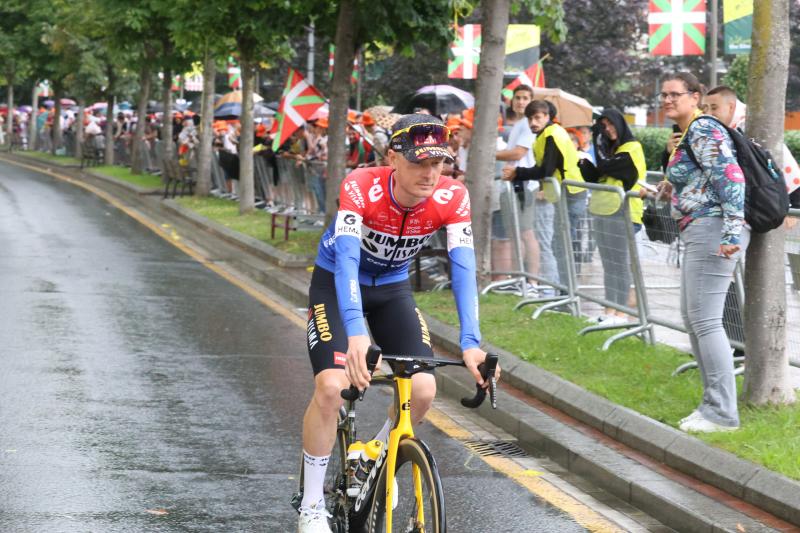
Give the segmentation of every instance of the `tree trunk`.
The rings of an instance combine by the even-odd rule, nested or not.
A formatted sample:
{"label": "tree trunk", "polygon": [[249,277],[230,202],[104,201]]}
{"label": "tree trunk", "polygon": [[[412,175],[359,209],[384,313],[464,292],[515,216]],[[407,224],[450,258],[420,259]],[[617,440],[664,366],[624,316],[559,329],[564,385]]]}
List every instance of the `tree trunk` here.
{"label": "tree trunk", "polygon": [[107,105],[106,112],[105,139],[104,160],[105,164],[110,166],[114,164],[114,151],[113,128],[115,117],[113,112],[116,98],[113,94],[115,83],[115,73],[113,68],[109,65],[106,69],[106,74],[108,82],[106,90],[106,101]]}
{"label": "tree trunk", "polygon": [[114,164],[114,148],[113,129],[115,118],[113,111],[115,104],[116,98],[110,94],[111,86],[109,86],[108,92],[105,131],[105,147],[104,160],[105,164],[110,166]]}
{"label": "tree trunk", "polygon": [[466,181],[471,200],[472,222],[479,285],[487,281],[491,267],[490,243],[491,195],[494,179],[497,130],[498,104],[502,87],[505,53],[505,39],[509,18],[510,0],[485,0],[482,4],[481,37],[481,53],[476,84],[475,117],[473,135],[468,154]]}
{"label": "tree trunk", "polygon": [[214,84],[216,72],[216,65],[214,56],[207,51],[203,68],[204,80],[202,98],[200,140],[198,159],[198,169],[196,195],[204,197],[210,195],[211,185],[211,163],[213,152],[213,110]]}
{"label": "tree trunk", "polygon": [[76,120],[76,127],[75,134],[76,140],[74,157],[79,159],[82,157],[82,153],[84,141],[84,120],[85,102],[85,98],[82,97],[78,99],[78,110]]}
{"label": "tree trunk", "polygon": [[[745,401],[757,405],[794,403],[795,395],[789,381],[789,368],[786,350],[786,306],[784,260],[785,229],[779,228],[765,234],[753,233],[747,253],[745,278],[746,292],[745,320],[746,362],[743,395]],[[774,154],[779,170],[781,166],[785,103],[790,45],[789,32],[789,0],[771,0],[755,3],[753,19],[753,40],[749,68],[749,84],[747,133]]]}
{"label": "tree trunk", "polygon": [[53,96],[55,104],[54,107],[54,113],[52,127],[52,143],[51,152],[54,156],[62,145],[61,111],[62,112],[61,104],[62,92],[61,88],[54,84],[53,91]]}
{"label": "tree trunk", "polygon": [[326,225],[335,217],[338,209],[339,188],[346,171],[345,165],[346,129],[350,92],[350,78],[357,45],[356,40],[357,29],[355,22],[356,5],[354,0],[341,0],[339,9],[335,42],[334,73],[332,83],[330,104],[327,173],[325,213]]}
{"label": "tree trunk", "polygon": [[9,147],[11,146],[13,139],[13,123],[14,95],[13,78],[9,76],[7,79],[9,80],[7,86],[7,103],[6,128],[6,141]]}
{"label": "tree trunk", "polygon": [[[162,149],[161,153],[163,158],[171,158],[174,150],[172,135],[173,137],[172,100],[172,94],[171,90],[172,84],[172,71],[168,71],[164,73],[162,89],[162,100],[164,108],[162,123],[161,145]],[[161,165],[159,160],[158,165]]]}
{"label": "tree trunk", "polygon": [[245,60],[243,56],[240,62],[242,81],[242,108],[240,120],[241,124],[239,143],[239,150],[240,168],[238,197],[239,195],[239,210],[241,214],[253,211],[255,207],[254,194],[254,165],[253,158],[254,136],[253,109],[253,98],[255,82],[254,70],[254,62],[250,60]]}
{"label": "tree trunk", "polygon": [[32,105],[31,118],[29,124],[29,148],[32,152],[36,150],[38,138],[37,124],[38,106],[38,95],[37,91],[38,87],[38,82],[35,82],[32,92]]}
{"label": "tree trunk", "polygon": [[145,163],[144,152],[145,148],[144,141],[145,128],[147,119],[147,105],[149,97],[151,81],[150,69],[150,65],[147,60],[140,71],[140,89],[139,100],[137,108],[137,114],[138,118],[132,140],[131,173],[136,175],[141,174]]}

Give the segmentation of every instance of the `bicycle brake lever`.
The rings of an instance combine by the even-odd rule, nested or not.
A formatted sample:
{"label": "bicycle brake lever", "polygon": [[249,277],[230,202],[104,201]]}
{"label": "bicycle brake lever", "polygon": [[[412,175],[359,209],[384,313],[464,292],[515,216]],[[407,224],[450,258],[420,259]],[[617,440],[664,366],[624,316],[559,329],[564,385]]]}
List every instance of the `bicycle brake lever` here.
{"label": "bicycle brake lever", "polygon": [[[366,357],[367,366],[370,376],[372,376],[376,367],[381,354],[381,348],[375,345],[371,345],[368,349]],[[355,386],[351,385],[348,389],[341,390],[340,396],[344,399],[349,401],[362,400],[366,389],[363,391],[359,391]]]}
{"label": "bicycle brake lever", "polygon": [[[479,365],[478,369],[484,381],[489,380],[489,392],[492,408],[496,410],[496,400],[495,391],[496,385],[495,372],[498,361],[498,356],[493,354],[487,354],[485,361]],[[476,395],[472,398],[462,398],[461,403],[464,406],[470,408],[476,408],[480,406],[485,399],[487,391],[480,385],[476,383]]]}

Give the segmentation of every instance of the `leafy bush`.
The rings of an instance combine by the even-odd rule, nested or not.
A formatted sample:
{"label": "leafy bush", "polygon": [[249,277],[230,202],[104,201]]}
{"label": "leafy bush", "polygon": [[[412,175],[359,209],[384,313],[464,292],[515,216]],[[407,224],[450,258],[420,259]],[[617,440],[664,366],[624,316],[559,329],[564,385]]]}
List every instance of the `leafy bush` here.
{"label": "leafy bush", "polygon": [[789,130],[784,132],[784,141],[785,143],[796,160],[800,160],[800,130]]}
{"label": "leafy bush", "polygon": [[662,155],[671,131],[669,128],[642,127],[633,129],[634,136],[642,143],[648,170],[661,170]]}

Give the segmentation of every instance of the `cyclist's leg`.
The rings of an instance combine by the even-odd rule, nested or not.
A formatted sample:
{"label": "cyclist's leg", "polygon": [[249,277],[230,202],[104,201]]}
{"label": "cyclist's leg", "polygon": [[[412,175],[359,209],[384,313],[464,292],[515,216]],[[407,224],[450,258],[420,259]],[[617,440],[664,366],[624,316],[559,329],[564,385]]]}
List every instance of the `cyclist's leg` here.
{"label": "cyclist's leg", "polygon": [[[408,355],[423,358],[433,358],[433,353],[429,331],[421,312],[416,306],[409,281],[380,287],[380,301],[374,301],[367,318],[373,338],[385,354]],[[415,374],[412,379],[412,407],[411,412],[412,422],[416,424],[423,418],[431,405],[436,393],[435,379],[432,371]]]}
{"label": "cyclist's leg", "polygon": [[314,505],[323,499],[323,486],[327,462],[335,441],[338,412],[343,401],[339,393],[350,385],[344,372],[344,357],[347,347],[347,339],[340,317],[336,298],[333,274],[316,266],[309,291],[309,307],[307,331],[307,345],[315,377],[315,391],[306,411],[303,424],[304,472],[303,507]]}

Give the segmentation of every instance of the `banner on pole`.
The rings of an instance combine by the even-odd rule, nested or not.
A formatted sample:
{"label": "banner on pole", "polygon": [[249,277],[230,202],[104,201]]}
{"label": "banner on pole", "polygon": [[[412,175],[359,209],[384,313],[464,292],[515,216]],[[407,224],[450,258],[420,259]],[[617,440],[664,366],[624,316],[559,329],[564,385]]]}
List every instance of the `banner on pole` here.
{"label": "banner on pole", "polygon": [[654,55],[670,55],[674,56],[693,55],[703,55],[705,51],[706,0],[650,0],[648,20],[649,30],[649,52]]}
{"label": "banner on pole", "polygon": [[506,74],[524,73],[540,60],[540,29],[537,25],[527,24],[509,24],[506,36],[505,65],[504,69]]}
{"label": "banner on pole", "polygon": [[723,7],[724,41],[724,54],[746,54],[751,52],[753,17],[753,0],[723,0]]}
{"label": "banner on pole", "polygon": [[481,26],[477,24],[468,24],[457,27],[455,38],[449,49],[448,70],[448,78],[455,79],[473,79],[477,78],[477,69],[480,59],[481,37]]}

